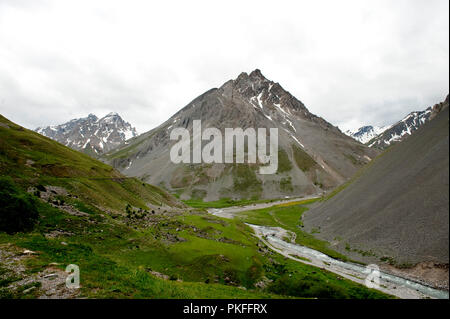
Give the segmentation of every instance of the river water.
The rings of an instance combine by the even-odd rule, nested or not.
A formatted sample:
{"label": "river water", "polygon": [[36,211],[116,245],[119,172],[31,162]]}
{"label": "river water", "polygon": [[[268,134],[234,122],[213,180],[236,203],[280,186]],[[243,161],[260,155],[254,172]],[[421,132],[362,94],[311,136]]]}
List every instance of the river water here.
{"label": "river water", "polygon": [[[359,277],[360,281],[367,277],[371,270],[364,266],[349,262],[344,262],[333,258],[321,252],[304,246],[293,243],[289,243],[282,239],[286,232],[285,230],[279,227],[271,227],[252,225],[248,225],[255,230],[255,233],[263,238],[275,248],[291,255],[297,255],[301,257],[306,258],[311,261],[310,263],[317,266],[319,260],[322,264],[319,266],[331,271],[349,275],[353,277]],[[400,291],[402,287],[405,292],[404,295],[409,296],[417,296],[412,292],[418,292],[426,297],[441,299],[448,299],[449,295],[448,291],[436,289],[423,284],[387,273],[379,271],[379,278],[380,286],[385,286],[393,294],[401,296]],[[395,293],[394,289],[399,289],[399,294]]]}
{"label": "river water", "polygon": [[[344,262],[333,258],[319,251],[298,244],[286,242],[284,239],[290,232],[280,227],[272,227],[253,225],[247,224],[254,229],[256,235],[265,241],[272,249],[289,258],[327,270],[343,276],[346,278],[361,284],[365,284],[365,278],[371,273],[371,269],[361,265],[349,262]],[[379,285],[377,289],[401,298],[426,298],[449,299],[449,292],[445,290],[441,290],[433,288],[425,284],[391,274],[386,273],[382,271],[378,271]],[[236,214],[251,210],[259,209],[269,207],[279,203],[300,200],[298,199],[290,199],[286,201],[281,201],[274,203],[266,203],[240,207],[239,206],[220,209],[209,209],[208,212],[214,215],[225,218],[234,218]],[[308,260],[308,262],[300,258],[295,258],[295,256],[299,256]]]}

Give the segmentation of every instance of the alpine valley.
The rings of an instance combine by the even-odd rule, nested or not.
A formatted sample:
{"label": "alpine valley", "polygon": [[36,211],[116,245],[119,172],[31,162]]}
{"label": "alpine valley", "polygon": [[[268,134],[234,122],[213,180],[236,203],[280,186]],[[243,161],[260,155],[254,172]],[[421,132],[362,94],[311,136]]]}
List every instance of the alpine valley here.
{"label": "alpine valley", "polygon": [[[140,135],[115,112],[99,118],[93,114],[58,125],[29,130],[0,115],[0,298],[250,298],[448,298],[448,162],[448,99],[422,112],[415,112],[388,128],[364,127],[350,137],[322,118],[311,113],[304,104],[277,83],[267,79],[257,68],[200,95],[159,126]],[[169,151],[177,141],[170,139],[170,131],[182,127],[192,133],[195,120],[200,120],[203,128],[217,128],[224,135],[226,128],[278,128],[278,171],[274,174],[258,174],[262,163],[173,163]],[[77,265],[82,271],[80,290],[66,287],[66,265]],[[375,288],[366,286],[367,263],[376,263],[382,273],[381,284]],[[193,308],[192,303],[187,312],[212,314],[217,308]]]}

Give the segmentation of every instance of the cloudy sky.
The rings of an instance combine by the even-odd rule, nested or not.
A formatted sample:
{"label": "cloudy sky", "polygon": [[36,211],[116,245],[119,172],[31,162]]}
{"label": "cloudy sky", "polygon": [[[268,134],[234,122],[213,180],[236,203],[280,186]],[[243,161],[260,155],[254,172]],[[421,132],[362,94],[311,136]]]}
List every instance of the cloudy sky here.
{"label": "cloudy sky", "polygon": [[311,111],[343,129],[358,127],[364,124],[387,125],[414,110],[419,110],[443,100],[449,89],[449,0],[394,0],[244,1],[131,1],[0,0],[0,114],[28,128],[60,123],[92,113],[101,116],[112,111],[118,112],[142,132],[157,126],[201,93],[258,67],[266,77],[279,83],[304,103]]}

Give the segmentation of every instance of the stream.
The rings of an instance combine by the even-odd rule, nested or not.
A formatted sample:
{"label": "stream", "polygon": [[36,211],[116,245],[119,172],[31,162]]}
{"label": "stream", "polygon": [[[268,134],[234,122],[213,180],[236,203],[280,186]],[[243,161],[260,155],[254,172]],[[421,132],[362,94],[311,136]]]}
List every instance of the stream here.
{"label": "stream", "polygon": [[[422,283],[387,273],[377,269],[376,272],[365,266],[350,262],[346,262],[335,259],[319,251],[292,242],[290,243],[284,240],[291,232],[280,227],[272,227],[248,224],[255,231],[255,235],[273,250],[282,255],[293,260],[321,268],[337,274],[350,280],[364,285],[369,274],[376,275],[379,281],[378,285],[376,289],[400,298],[411,299],[433,298],[434,299],[449,299],[449,291],[436,289]],[[250,210],[258,209],[273,206],[280,202],[267,204],[257,204],[249,206],[237,207],[232,207],[221,209],[209,209],[208,212],[214,215],[225,218],[234,218],[235,214]]]}

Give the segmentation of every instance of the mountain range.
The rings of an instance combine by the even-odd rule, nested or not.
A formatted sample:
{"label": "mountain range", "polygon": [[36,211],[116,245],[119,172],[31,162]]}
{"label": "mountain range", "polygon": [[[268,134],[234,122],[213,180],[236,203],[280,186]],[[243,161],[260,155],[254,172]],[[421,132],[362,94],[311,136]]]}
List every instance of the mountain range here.
{"label": "mountain range", "polygon": [[[209,201],[227,197],[232,198],[277,198],[290,195],[300,195],[317,194],[341,184],[380,152],[363,145],[342,133],[339,129],[320,117],[309,112],[305,105],[287,91],[278,83],[269,80],[257,69],[250,73],[241,73],[236,79],[228,81],[218,88],[214,88],[199,96],[158,127],[128,141],[126,145],[105,154],[102,159],[129,176],[140,177],[145,181],[165,188],[180,195],[182,199],[197,198]],[[170,161],[169,150],[175,142],[170,140],[171,128],[182,127],[192,131],[193,120],[202,120],[202,127],[216,127],[223,133],[226,128],[278,128],[278,170],[276,174],[268,175],[257,174],[258,164],[224,164],[220,163],[204,164],[175,164]]]}
{"label": "mountain range", "polygon": [[420,127],[431,119],[441,110],[443,106],[448,105],[449,101],[449,96],[447,95],[446,99],[442,102],[429,107],[422,111],[415,111],[410,113],[399,121],[389,126],[380,127],[372,126],[364,126],[356,130],[349,130],[345,132],[348,135],[361,142],[362,143],[375,148],[384,149],[404,139],[409,136]]}
{"label": "mountain range", "polygon": [[76,150],[82,151],[92,156],[96,157],[117,147],[122,144],[127,140],[138,135],[135,128],[121,118],[119,114],[112,112],[99,119],[96,115],[90,114],[84,118],[74,119],[63,124],[53,126],[41,127],[35,129],[36,132],[50,138]]}

